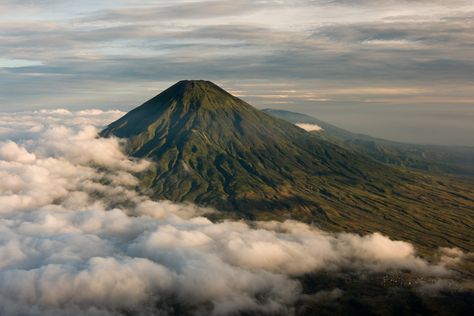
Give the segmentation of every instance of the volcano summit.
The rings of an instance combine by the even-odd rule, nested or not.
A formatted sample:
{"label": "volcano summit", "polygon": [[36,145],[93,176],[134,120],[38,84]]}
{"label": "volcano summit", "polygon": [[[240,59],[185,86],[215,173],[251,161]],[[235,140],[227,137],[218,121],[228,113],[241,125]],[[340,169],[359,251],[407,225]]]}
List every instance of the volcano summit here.
{"label": "volcano summit", "polygon": [[195,80],[179,82],[111,124],[100,135],[104,137],[114,136],[127,139],[126,151],[132,156],[149,159],[155,163],[148,173],[141,175],[140,189],[155,199],[165,199],[181,202],[190,202],[217,208],[224,217],[265,220],[270,219],[280,220],[290,218],[314,223],[326,229],[352,231],[363,233],[377,231],[418,243],[422,247],[454,246],[473,251],[472,239],[467,239],[469,228],[474,226],[474,192],[472,184],[450,179],[445,179],[378,162],[353,149],[344,147],[259,110],[208,81]]}

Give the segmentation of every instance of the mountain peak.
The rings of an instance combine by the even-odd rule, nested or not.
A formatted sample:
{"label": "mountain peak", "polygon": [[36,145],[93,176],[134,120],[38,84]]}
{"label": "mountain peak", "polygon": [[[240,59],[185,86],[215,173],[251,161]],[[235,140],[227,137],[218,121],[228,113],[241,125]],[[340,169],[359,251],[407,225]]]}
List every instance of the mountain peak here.
{"label": "mountain peak", "polygon": [[[433,227],[442,232],[451,229],[451,221],[437,220],[458,218],[472,208],[472,197],[462,195],[465,191],[452,188],[447,180],[438,181],[409,171],[381,164],[349,148],[325,140],[322,136],[309,133],[288,122],[276,118],[256,109],[208,81],[186,80],[178,83],[108,126],[100,135],[126,138],[126,152],[135,157],[143,157],[152,161],[150,169],[140,176],[140,190],[157,199],[196,203],[227,211],[228,216],[267,220],[292,218],[316,223],[323,228],[342,230],[350,228],[359,233],[376,230],[387,234],[400,233],[400,224],[407,228],[401,236],[407,240],[419,235],[425,236],[422,245],[438,247],[440,240],[446,241],[446,236],[433,237]],[[469,249],[468,241],[453,234],[450,238],[451,244]]]}
{"label": "mountain peak", "polygon": [[184,93],[191,93],[202,92],[209,89],[220,89],[217,85],[210,81],[202,80],[181,80],[170,87],[168,90],[172,90],[173,92]]}
{"label": "mountain peak", "polygon": [[217,87],[217,85],[210,81],[206,80],[198,79],[200,80],[182,80],[178,81],[175,85],[184,86],[191,88],[198,87],[198,86],[203,87]]}
{"label": "mountain peak", "polygon": [[[102,134],[104,135],[113,134],[117,136],[129,138],[133,135],[147,133],[158,128],[166,128],[171,125],[181,132],[188,132],[193,128],[211,123],[215,129],[231,130],[239,125],[239,121],[245,117],[256,125],[261,125],[263,120],[268,120],[270,117],[238,98],[232,95],[212,82],[203,80],[183,80],[176,83],[167,89],[130,112],[124,117],[110,125]],[[154,137],[154,133],[148,137]]]}
{"label": "mountain peak", "polygon": [[172,106],[176,106],[186,110],[196,110],[201,108],[210,109],[215,109],[227,106],[234,101],[234,103],[236,98],[212,82],[204,80],[182,80],[173,85],[143,105],[154,104]]}

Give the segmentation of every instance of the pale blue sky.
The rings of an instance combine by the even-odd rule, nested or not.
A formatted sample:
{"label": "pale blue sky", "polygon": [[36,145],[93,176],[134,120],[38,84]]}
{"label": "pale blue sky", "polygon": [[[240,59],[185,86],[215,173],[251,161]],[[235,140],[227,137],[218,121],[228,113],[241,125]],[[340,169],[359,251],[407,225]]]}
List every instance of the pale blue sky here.
{"label": "pale blue sky", "polygon": [[206,79],[214,81],[257,107],[286,109],[307,113],[353,131],[404,141],[431,143],[474,145],[474,79],[474,0],[296,0],[292,1],[276,0],[141,1],[131,0],[80,1],[64,0],[1,0],[0,8],[0,112],[39,108],[88,108],[93,107],[129,109],[141,103],[176,81],[183,79]]}

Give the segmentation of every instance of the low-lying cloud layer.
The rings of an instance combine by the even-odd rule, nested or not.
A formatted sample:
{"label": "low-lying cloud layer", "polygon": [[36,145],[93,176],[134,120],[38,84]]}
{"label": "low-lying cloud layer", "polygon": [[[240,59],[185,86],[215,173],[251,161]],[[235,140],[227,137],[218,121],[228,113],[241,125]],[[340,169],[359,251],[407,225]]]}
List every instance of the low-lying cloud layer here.
{"label": "low-lying cloud layer", "polygon": [[[444,278],[452,274],[444,263],[430,264],[417,256],[411,244],[394,240],[377,233],[364,236],[328,233],[299,222],[260,222],[248,223],[236,221],[213,222],[202,216],[214,210],[163,201],[152,201],[133,190],[138,183],[135,174],[146,169],[150,162],[131,160],[122,153],[119,140],[97,138],[97,126],[116,118],[121,112],[84,111],[76,112],[58,110],[30,113],[3,114],[0,120],[0,206],[0,315],[113,315],[127,313],[142,315],[157,314],[178,314],[190,311],[198,315],[223,315],[243,311],[291,314],[293,305],[299,298],[303,287],[295,277],[318,271],[334,272],[347,270],[365,273],[404,270],[420,275]],[[443,249],[444,260],[451,265],[463,254],[454,249]],[[315,295],[320,299],[335,299],[345,294],[337,288]]]}

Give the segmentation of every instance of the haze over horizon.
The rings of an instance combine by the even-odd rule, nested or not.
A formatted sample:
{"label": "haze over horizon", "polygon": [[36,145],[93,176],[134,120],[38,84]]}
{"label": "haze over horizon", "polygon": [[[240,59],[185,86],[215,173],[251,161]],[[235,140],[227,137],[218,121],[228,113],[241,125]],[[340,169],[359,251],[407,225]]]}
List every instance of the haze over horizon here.
{"label": "haze over horizon", "polygon": [[394,1],[390,0],[278,1],[225,0],[221,1],[138,1],[134,0],[102,1],[70,1],[46,0],[40,1],[9,0],[0,2],[0,112],[9,112],[47,108],[93,108],[130,110],[180,79],[197,78],[211,80],[253,105],[262,108],[284,109],[308,114],[352,131],[404,142],[459,145],[474,145],[474,94],[473,83],[474,64],[472,23],[474,3],[467,0],[441,1],[413,0]]}

